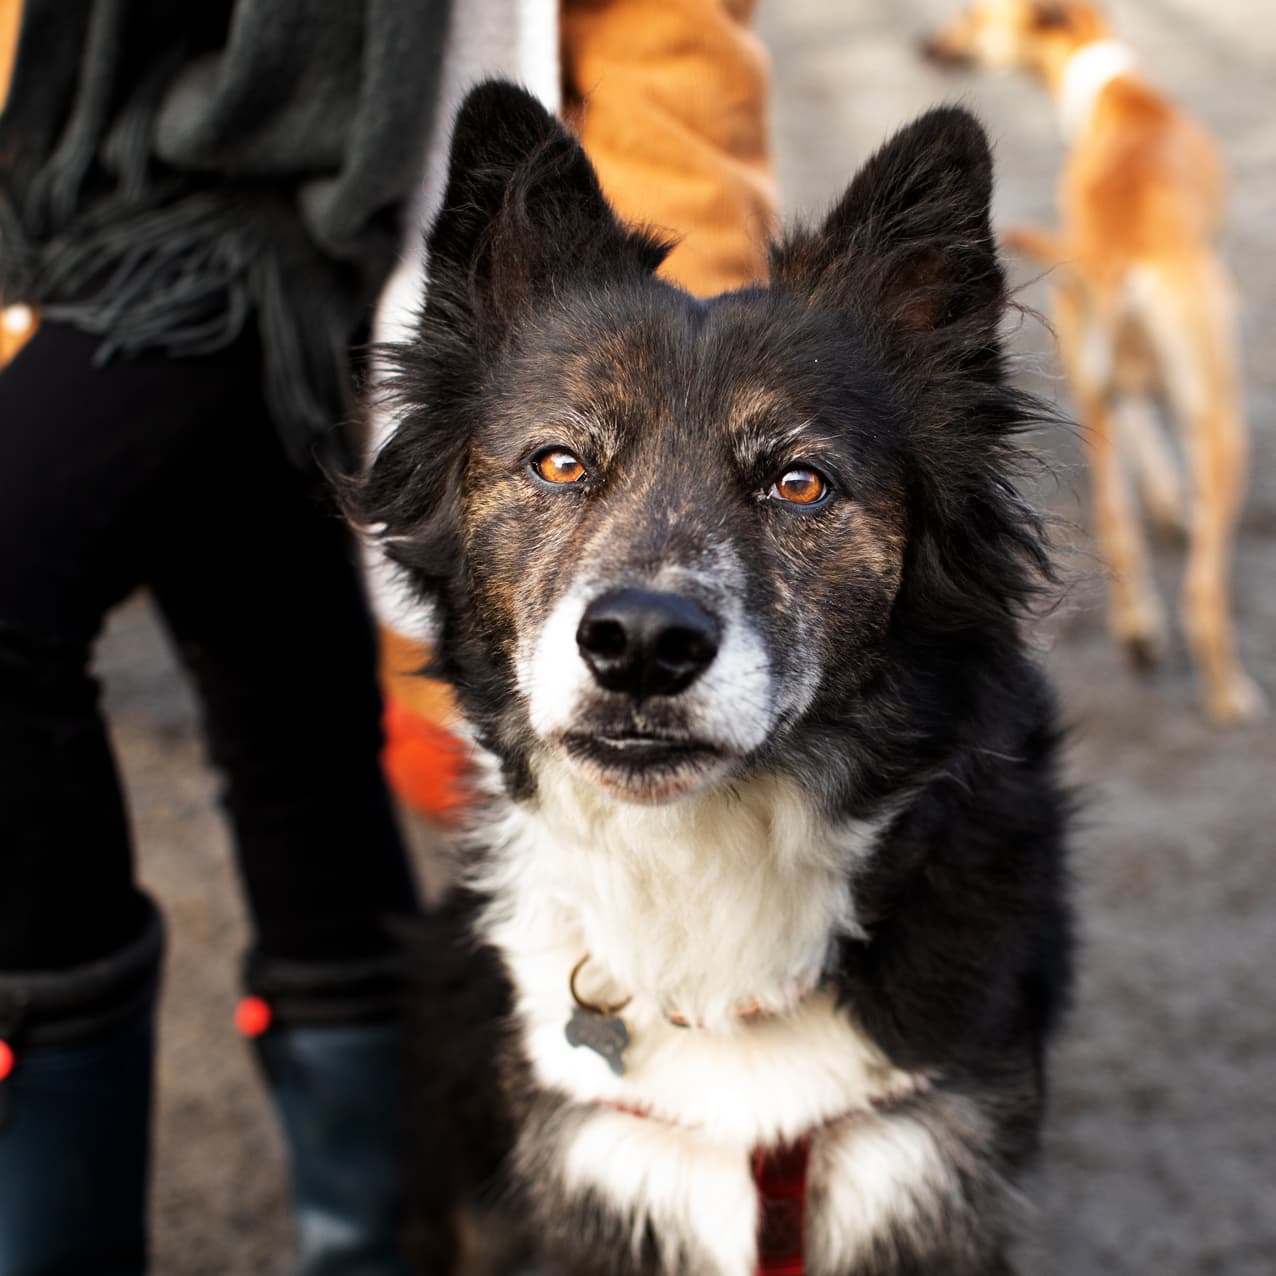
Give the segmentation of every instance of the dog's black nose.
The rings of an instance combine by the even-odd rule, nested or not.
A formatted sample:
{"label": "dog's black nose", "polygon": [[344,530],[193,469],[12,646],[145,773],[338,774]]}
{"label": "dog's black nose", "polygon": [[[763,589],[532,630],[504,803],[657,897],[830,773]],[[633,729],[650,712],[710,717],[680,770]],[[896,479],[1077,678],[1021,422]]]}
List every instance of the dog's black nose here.
{"label": "dog's black nose", "polygon": [[676,594],[621,588],[602,595],[588,606],[575,634],[580,652],[600,686],[642,699],[654,695],[674,695],[684,690],[711,664],[718,650],[718,622],[696,602]]}

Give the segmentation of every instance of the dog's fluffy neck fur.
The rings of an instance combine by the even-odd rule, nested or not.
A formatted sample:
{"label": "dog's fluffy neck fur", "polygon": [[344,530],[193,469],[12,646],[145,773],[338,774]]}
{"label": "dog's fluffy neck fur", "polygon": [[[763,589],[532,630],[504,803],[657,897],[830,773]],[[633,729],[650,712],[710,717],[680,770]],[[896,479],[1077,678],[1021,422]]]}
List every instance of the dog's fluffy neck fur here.
{"label": "dog's fluffy neck fur", "polygon": [[590,956],[581,987],[597,1002],[616,1002],[631,996],[658,1014],[676,1013],[703,1027],[731,1032],[742,1004],[782,1013],[817,983],[836,941],[860,932],[852,890],[853,869],[868,858],[883,819],[830,824],[794,781],[763,775],[657,807],[616,801],[574,776],[563,764],[547,758],[537,765],[536,795],[526,802],[498,802],[489,834],[497,847],[482,884],[495,900],[490,924],[499,947],[508,946],[514,926],[525,943],[530,900],[556,946]]}
{"label": "dog's fluffy neck fur", "polygon": [[1079,45],[1066,60],[1054,88],[1053,94],[1064,139],[1070,141],[1076,138],[1085,130],[1099,97],[1113,80],[1131,73],[1136,64],[1135,55],[1128,45],[1110,37]]}
{"label": "dog's fluffy neck fur", "polygon": [[[879,1149],[880,1110],[925,1090],[929,1077],[894,1068],[829,989],[801,995],[817,979],[839,940],[859,937],[853,887],[856,867],[866,864],[889,817],[829,824],[795,782],[767,774],[657,808],[624,804],[594,790],[555,761],[536,764],[536,797],[525,802],[498,799],[487,833],[495,850],[482,884],[490,899],[481,930],[503,957],[514,987],[514,1032],[537,1083],[576,1105],[576,1123],[565,1128],[554,1170],[572,1192],[593,1193],[620,1217],[636,1253],[650,1232],[660,1236],[661,1268],[744,1276],[755,1268],[758,1199],[748,1170],[753,1150],[816,1135],[810,1188],[820,1202],[809,1220],[808,1271],[831,1274],[867,1252],[888,1227],[907,1224],[917,1208],[910,1193],[922,1182],[950,1192],[949,1173],[929,1135],[905,1121]],[[587,950],[590,999],[613,1002],[633,994],[623,1013],[631,1035],[623,1078],[589,1051],[568,1046],[563,1030],[572,1006],[568,972]],[[735,1008],[751,999],[775,1014],[744,1022]],[[522,1150],[532,1175],[544,1141],[538,1133]],[[688,1031],[669,1022],[673,1005],[697,1024]],[[855,1185],[867,1177],[875,1183],[867,1199]]]}

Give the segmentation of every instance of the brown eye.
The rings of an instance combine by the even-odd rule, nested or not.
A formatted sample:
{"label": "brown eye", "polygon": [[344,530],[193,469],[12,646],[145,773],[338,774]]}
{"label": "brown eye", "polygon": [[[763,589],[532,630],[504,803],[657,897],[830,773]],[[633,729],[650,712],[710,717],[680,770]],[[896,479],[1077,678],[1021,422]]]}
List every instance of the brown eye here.
{"label": "brown eye", "polygon": [[569,484],[581,482],[586,476],[586,470],[582,462],[573,454],[563,449],[549,449],[533,458],[532,465],[538,476],[547,482],[557,484]]}
{"label": "brown eye", "polygon": [[818,503],[827,493],[828,487],[822,476],[816,471],[807,467],[797,466],[783,473],[772,486],[769,493],[772,498],[797,505],[808,506]]}

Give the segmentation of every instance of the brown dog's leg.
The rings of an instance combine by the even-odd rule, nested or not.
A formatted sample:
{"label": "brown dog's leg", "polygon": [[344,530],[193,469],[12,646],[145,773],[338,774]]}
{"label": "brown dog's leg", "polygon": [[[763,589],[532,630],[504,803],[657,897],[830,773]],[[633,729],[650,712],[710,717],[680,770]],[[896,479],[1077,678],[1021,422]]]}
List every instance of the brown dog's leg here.
{"label": "brown dog's leg", "polygon": [[1188,519],[1185,504],[1184,486],[1180,469],[1152,402],[1143,395],[1122,394],[1114,405],[1122,451],[1127,454],[1133,467],[1143,505],[1155,530],[1182,541],[1188,531]]}
{"label": "brown dog's leg", "polygon": [[1164,611],[1152,583],[1142,531],[1121,464],[1111,400],[1112,330],[1095,308],[1088,305],[1079,285],[1065,284],[1056,289],[1055,320],[1061,356],[1083,428],[1092,476],[1096,538],[1109,573],[1109,626],[1135,667],[1148,667],[1158,659],[1164,646]]}
{"label": "brown dog's leg", "polygon": [[1231,617],[1230,580],[1232,546],[1247,477],[1248,443],[1240,400],[1235,313],[1231,284],[1218,260],[1205,257],[1159,273],[1150,281],[1145,320],[1156,341],[1171,399],[1183,426],[1192,482],[1189,553],[1182,600],[1184,624],[1202,681],[1206,712],[1219,723],[1248,720],[1262,713],[1265,698],[1239,665]]}

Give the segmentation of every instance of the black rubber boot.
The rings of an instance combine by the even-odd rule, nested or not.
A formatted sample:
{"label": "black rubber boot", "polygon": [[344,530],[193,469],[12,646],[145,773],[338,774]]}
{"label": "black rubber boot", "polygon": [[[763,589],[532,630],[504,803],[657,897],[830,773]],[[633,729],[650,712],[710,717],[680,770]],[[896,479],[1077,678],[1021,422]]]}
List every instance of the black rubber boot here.
{"label": "black rubber boot", "polygon": [[289,1151],[299,1250],[298,1276],[408,1276],[401,1238],[404,1220],[404,1149],[402,1145],[404,1080],[404,1035],[398,1011],[402,994],[398,960],[386,959],[328,967],[275,961],[256,955],[248,961],[247,983],[250,993],[238,1011],[241,1030],[252,1037],[275,1102]]}
{"label": "black rubber boot", "polygon": [[146,1269],[147,1239],[146,1222],[154,1048],[153,1016],[163,945],[161,918],[151,907],[143,935],[127,948],[103,960],[64,973],[0,974],[0,1240],[0,1276],[138,1276]]}

